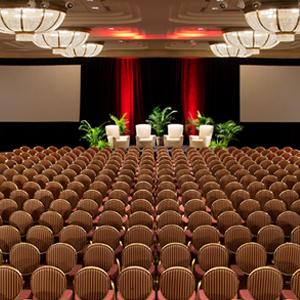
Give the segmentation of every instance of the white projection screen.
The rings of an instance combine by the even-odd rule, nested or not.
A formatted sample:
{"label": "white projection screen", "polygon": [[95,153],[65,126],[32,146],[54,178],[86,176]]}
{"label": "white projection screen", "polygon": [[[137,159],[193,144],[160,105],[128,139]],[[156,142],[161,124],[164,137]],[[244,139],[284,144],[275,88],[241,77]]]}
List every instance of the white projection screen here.
{"label": "white projection screen", "polygon": [[0,98],[0,122],[78,122],[80,117],[80,97],[81,69],[81,65],[55,65],[53,66],[0,66]]}
{"label": "white projection screen", "polygon": [[258,66],[240,65],[240,122],[300,122],[300,66]]}

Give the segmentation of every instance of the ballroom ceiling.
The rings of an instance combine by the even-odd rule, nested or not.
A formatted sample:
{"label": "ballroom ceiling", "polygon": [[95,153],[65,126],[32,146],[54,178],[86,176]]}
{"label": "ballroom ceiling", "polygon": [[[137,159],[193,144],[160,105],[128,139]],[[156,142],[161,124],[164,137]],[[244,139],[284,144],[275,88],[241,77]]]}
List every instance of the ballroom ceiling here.
{"label": "ballroom ceiling", "polygon": [[[91,31],[88,41],[99,42],[104,42],[104,47],[99,57],[214,57],[209,46],[209,42],[223,42],[222,29],[226,28],[247,27],[243,12],[238,6],[238,0],[227,0],[228,6],[224,9],[220,9],[220,1],[214,0],[94,0],[74,0],[74,7],[68,11],[62,27],[88,27]],[[14,35],[0,34],[0,58],[49,58],[58,57],[49,50],[39,48],[30,42],[16,42]],[[296,40],[292,42],[282,42],[274,48],[269,50],[261,50],[260,54],[252,57],[265,58],[300,58],[300,36],[296,36]]]}

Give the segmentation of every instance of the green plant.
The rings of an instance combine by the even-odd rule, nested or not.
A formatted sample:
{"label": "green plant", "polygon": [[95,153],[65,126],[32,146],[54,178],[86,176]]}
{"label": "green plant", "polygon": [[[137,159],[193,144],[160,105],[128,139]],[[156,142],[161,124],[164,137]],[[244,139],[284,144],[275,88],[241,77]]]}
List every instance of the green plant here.
{"label": "green plant", "polygon": [[109,144],[107,140],[105,129],[105,124],[106,126],[107,122],[103,123],[99,126],[94,128],[85,120],[80,121],[81,124],[78,129],[85,132],[84,136],[80,139],[84,139],[88,141],[90,145],[90,147],[95,146],[100,149],[101,149],[105,146],[109,146]]}
{"label": "green plant", "polygon": [[130,122],[124,117],[128,114],[127,113],[123,114],[123,116],[119,119],[115,116],[110,114],[110,119],[114,121],[115,125],[118,125],[119,127],[120,135],[123,135],[129,132],[130,132],[127,128],[126,124],[127,124]]}
{"label": "green plant", "polygon": [[224,142],[225,141],[219,140],[212,140],[209,146],[209,149],[213,150],[217,147],[226,148],[226,146]]}
{"label": "green plant", "polygon": [[145,121],[149,124],[150,124],[156,135],[159,137],[163,136],[166,130],[168,124],[170,124],[175,118],[173,115],[178,112],[176,110],[172,110],[172,108],[171,107],[167,107],[163,109],[161,109],[159,105],[153,109],[153,112],[149,115],[147,120]]}
{"label": "green plant", "polygon": [[215,125],[215,134],[216,140],[221,144],[219,145],[223,148],[227,148],[230,141],[237,140],[236,135],[243,130],[244,127],[240,125],[237,125],[234,121],[230,120],[229,121]]}
{"label": "green plant", "polygon": [[186,122],[185,129],[188,134],[190,134],[194,131],[196,130],[197,133],[199,133],[199,129],[200,125],[205,125],[209,124],[214,125],[214,122],[212,118],[208,117],[206,117],[199,112],[201,111],[197,111],[197,117],[196,119],[192,118],[192,117],[190,112],[190,117],[188,117]]}

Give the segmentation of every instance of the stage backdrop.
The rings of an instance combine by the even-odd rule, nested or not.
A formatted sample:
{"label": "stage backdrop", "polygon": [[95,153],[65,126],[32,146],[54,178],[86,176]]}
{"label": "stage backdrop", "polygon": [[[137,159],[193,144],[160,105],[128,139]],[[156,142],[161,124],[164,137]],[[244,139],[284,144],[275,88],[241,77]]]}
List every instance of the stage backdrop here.
{"label": "stage backdrop", "polygon": [[[245,146],[255,147],[260,145],[266,147],[275,145],[279,147],[288,146],[300,149],[300,138],[298,134],[300,117],[298,122],[275,123],[263,122],[240,123],[240,66],[244,65],[285,66],[300,66],[300,60],[222,59],[215,58],[207,59],[185,58],[181,59],[165,58],[105,58],[83,59],[60,59],[28,60],[16,59],[0,59],[0,66],[39,66],[43,67],[75,65],[81,67],[80,92],[80,120],[88,120],[92,126],[97,126],[103,122],[109,121],[109,113],[121,117],[125,112],[129,121],[129,127],[132,145],[135,143],[135,124],[143,123],[154,108],[160,104],[162,108],[169,106],[178,111],[175,122],[184,124],[188,116],[195,117],[197,110],[214,119],[217,123],[226,121],[231,119],[245,127],[244,131],[238,136],[239,140],[231,144],[238,147]],[[71,122],[67,120],[52,122],[48,120],[37,122],[5,122],[0,119],[1,140],[0,151],[10,151],[23,145],[34,146],[39,145],[46,147],[53,145],[60,147],[67,145],[74,147],[78,145],[88,146],[85,141],[80,140],[81,134],[78,130],[79,122]],[[73,106],[77,104],[75,97]],[[185,143],[189,144],[186,136]],[[16,101],[23,102],[22,98]],[[274,84],[280,85],[280,81]]]}

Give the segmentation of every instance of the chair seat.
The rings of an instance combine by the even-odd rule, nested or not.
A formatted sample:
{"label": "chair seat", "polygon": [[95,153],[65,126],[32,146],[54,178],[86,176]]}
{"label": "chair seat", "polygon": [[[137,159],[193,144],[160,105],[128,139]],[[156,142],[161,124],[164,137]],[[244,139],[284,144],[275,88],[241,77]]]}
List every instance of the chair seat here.
{"label": "chair seat", "polygon": [[297,298],[296,298],[291,290],[282,290],[281,297],[279,298],[284,299],[291,299],[295,300],[293,299],[297,300]]}
{"label": "chair seat", "polygon": [[[60,300],[72,300],[73,298],[73,290],[67,289],[64,293],[62,297],[61,296]],[[32,299],[34,300],[38,300],[37,298],[33,297]]]}
{"label": "chair seat", "polygon": [[32,293],[30,289],[23,289],[20,294],[16,299],[16,300],[31,299],[32,297]]}
{"label": "chair seat", "polygon": [[204,141],[204,139],[199,137],[198,135],[191,135],[189,136],[190,140],[195,141]]}
{"label": "chair seat", "polygon": [[[160,290],[159,290],[157,294],[157,300],[167,300],[162,294]],[[196,300],[196,292],[194,292],[190,298],[187,300]]]}
{"label": "chair seat", "polygon": [[[102,299],[104,300],[113,300],[114,298],[114,291],[112,290],[110,290],[106,296],[106,297]],[[76,294],[75,295],[74,299],[77,300],[81,300]]]}
{"label": "chair seat", "polygon": [[[155,300],[156,298],[156,294],[154,290],[153,290],[148,298],[144,299],[147,300]],[[117,292],[117,300],[124,300],[123,296],[122,298],[119,292]],[[163,297],[162,299],[164,299]]]}
{"label": "chair seat", "polygon": [[[204,300],[209,300],[206,296],[203,290],[200,290],[198,296],[200,297],[197,299]],[[237,295],[235,295],[233,299],[238,299]],[[253,300],[252,297],[251,299]]]}
{"label": "chair seat", "polygon": [[[244,300],[253,300],[253,299],[250,294],[248,290],[246,289],[240,289],[239,292],[239,299]],[[281,298],[278,298],[275,300],[279,300]]]}
{"label": "chair seat", "polygon": [[149,135],[151,136],[146,138],[142,138],[140,137],[139,139],[141,142],[146,141],[152,141],[155,136],[153,135]]}

